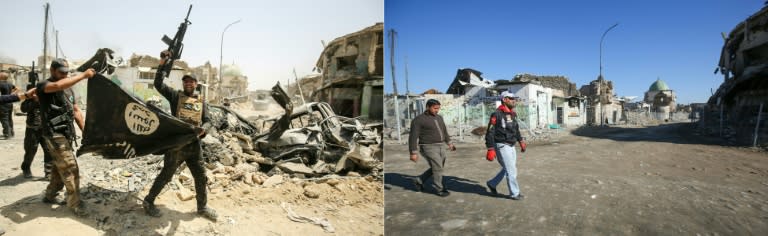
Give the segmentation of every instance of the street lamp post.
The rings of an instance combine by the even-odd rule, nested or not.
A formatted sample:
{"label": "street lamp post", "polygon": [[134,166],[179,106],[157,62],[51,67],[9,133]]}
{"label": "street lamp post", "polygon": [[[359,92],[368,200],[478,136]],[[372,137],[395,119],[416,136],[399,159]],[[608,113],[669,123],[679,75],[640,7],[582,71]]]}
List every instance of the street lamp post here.
{"label": "street lamp post", "polygon": [[[227,25],[222,32],[221,40],[220,55],[220,59],[219,74],[220,86],[219,84],[220,87],[222,82],[223,84],[223,66],[222,68],[223,62],[223,46],[224,34],[229,27],[235,24],[240,22],[242,20],[238,20],[233,22]],[[208,86],[209,88],[208,78],[206,78],[206,97],[208,94]]]}
{"label": "street lamp post", "polygon": [[599,67],[598,88],[598,99],[600,106],[600,122],[601,126],[604,125],[604,111],[602,99],[603,94],[602,87],[604,80],[602,72],[603,68],[602,63],[602,53],[603,41],[607,33],[618,25],[618,22],[610,27],[602,34],[600,42],[599,52],[600,62]]}

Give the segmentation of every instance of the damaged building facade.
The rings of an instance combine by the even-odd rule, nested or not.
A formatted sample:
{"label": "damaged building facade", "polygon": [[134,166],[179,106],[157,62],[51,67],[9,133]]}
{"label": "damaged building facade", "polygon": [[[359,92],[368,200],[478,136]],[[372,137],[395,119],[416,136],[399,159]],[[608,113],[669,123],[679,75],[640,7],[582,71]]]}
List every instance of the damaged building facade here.
{"label": "damaged building facade", "polygon": [[576,89],[576,85],[563,76],[540,76],[528,74],[520,74],[508,81],[497,81],[496,91],[510,91],[516,94],[520,99],[517,110],[524,111],[519,113],[520,120],[526,123],[527,127],[540,128],[557,127],[554,125],[568,127],[577,127],[585,124],[586,120],[586,108],[585,99],[580,96],[580,92]]}
{"label": "damaged building facade", "polygon": [[768,130],[765,126],[766,118],[765,110],[768,103],[768,54],[768,7],[764,7],[757,12],[735,26],[725,40],[717,70],[724,76],[724,81],[708,101],[708,105],[700,119],[701,124],[711,132],[731,140],[735,143],[745,145],[756,145],[765,146],[768,142],[766,138]]}
{"label": "damaged building facade", "polygon": [[[170,103],[160,95],[154,87],[153,83],[159,62],[159,59],[151,56],[133,54],[126,64],[120,65],[116,68],[114,73],[108,77],[116,84],[132,95],[144,101],[153,101],[159,103],[165,109],[170,109]],[[172,69],[168,77],[163,81],[169,86],[177,90],[182,89],[182,83],[181,79],[189,68],[187,64],[180,60],[176,60]]]}
{"label": "damaged building facade", "polygon": [[624,109],[624,101],[615,96],[612,81],[606,80],[600,75],[598,79],[591,81],[589,85],[584,85],[579,89],[581,94],[586,97],[586,104],[587,102],[586,112],[587,118],[586,123],[590,125],[617,124],[625,118]]}
{"label": "damaged building facade", "polygon": [[325,47],[316,64],[316,68],[322,73],[322,85],[308,95],[315,101],[327,101],[338,114],[349,117],[358,117],[369,120],[381,120],[383,111],[383,23],[378,23],[374,25],[361,30],[335,39],[329,43]]}

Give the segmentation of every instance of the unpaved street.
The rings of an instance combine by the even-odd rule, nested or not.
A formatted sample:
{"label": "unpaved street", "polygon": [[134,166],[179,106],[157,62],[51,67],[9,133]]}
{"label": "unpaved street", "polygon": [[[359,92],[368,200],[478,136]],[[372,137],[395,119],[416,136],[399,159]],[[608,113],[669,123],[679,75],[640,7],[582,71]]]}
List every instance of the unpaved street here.
{"label": "unpaved street", "polygon": [[[385,232],[394,235],[434,235],[436,231],[449,235],[462,235],[484,233],[500,235],[768,235],[768,154],[750,149],[722,146],[717,139],[696,135],[690,124],[680,123],[648,127],[635,127],[587,128],[574,131],[550,142],[530,145],[527,152],[518,155],[519,183],[526,198],[520,202],[489,195],[484,183],[500,169],[499,163],[485,161],[485,148],[481,142],[459,143],[457,152],[450,153],[446,165],[445,182],[452,195],[442,198],[430,193],[416,192],[409,178],[427,169],[427,163],[421,160],[416,165],[408,160],[406,145],[386,145],[385,172]],[[501,194],[509,193],[505,184],[496,187]]]}
{"label": "unpaved street", "polygon": [[[194,197],[181,200],[179,186],[169,183],[156,201],[163,217],[155,218],[145,215],[141,205],[141,201],[162,166],[159,156],[148,156],[126,160],[108,160],[98,156],[86,155],[78,158],[81,177],[81,193],[92,214],[80,219],[64,206],[41,203],[41,194],[48,182],[42,180],[42,150],[39,151],[32,166],[33,179],[24,179],[19,168],[23,156],[24,116],[14,116],[16,137],[9,140],[0,140],[0,231],[2,236],[25,235],[322,235],[334,233],[340,235],[383,235],[383,193],[381,180],[376,178],[346,176],[316,179],[299,179],[287,177],[264,185],[251,185],[238,181],[229,181],[229,176],[220,174],[208,174],[209,182],[215,181],[217,187],[210,189],[208,205],[218,211],[219,219],[215,222],[197,216]],[[194,191],[189,180],[183,184],[186,191]],[[326,228],[311,221],[328,222],[330,228]],[[292,221],[289,215],[302,219],[308,223]],[[306,192],[310,190],[314,193],[311,198]],[[188,169],[183,172],[189,177]],[[228,183],[223,189],[222,183]]]}

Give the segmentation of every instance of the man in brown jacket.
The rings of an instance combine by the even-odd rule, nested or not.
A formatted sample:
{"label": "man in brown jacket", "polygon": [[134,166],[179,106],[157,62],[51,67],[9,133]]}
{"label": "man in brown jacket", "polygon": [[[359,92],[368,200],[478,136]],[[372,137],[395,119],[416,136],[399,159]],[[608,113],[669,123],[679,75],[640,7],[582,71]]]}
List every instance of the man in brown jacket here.
{"label": "man in brown jacket", "polygon": [[445,197],[450,194],[445,187],[442,180],[443,174],[443,169],[447,155],[445,151],[442,147],[443,144],[447,144],[449,150],[454,151],[456,150],[450,139],[442,116],[438,115],[441,106],[439,101],[434,99],[429,99],[426,104],[427,110],[426,112],[412,119],[409,141],[410,160],[414,162],[418,162],[418,153],[424,156],[430,166],[431,167],[414,180],[414,184],[419,191],[423,191],[423,184],[428,178],[433,177],[433,185],[438,196]]}

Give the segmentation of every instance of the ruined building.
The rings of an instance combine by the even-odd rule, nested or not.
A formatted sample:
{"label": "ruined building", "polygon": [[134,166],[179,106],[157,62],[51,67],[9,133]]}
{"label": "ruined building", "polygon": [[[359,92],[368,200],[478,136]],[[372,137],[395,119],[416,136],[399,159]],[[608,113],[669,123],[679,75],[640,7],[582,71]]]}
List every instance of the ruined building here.
{"label": "ruined building", "polygon": [[511,80],[497,80],[494,90],[499,91],[510,91],[516,94],[520,98],[517,107],[518,116],[523,123],[525,127],[538,128],[544,128],[562,126],[569,126],[574,127],[583,125],[586,121],[586,105],[584,102],[584,98],[580,96],[580,91],[576,89],[575,83],[571,83],[567,77],[561,76],[543,76],[528,74],[518,74]]}
{"label": "ruined building", "polygon": [[612,81],[604,80],[602,76],[598,76],[598,79],[591,81],[589,85],[584,85],[579,89],[582,95],[587,97],[586,101],[587,103],[586,112],[587,118],[586,123],[592,125],[611,124],[615,124],[622,120],[623,115],[623,102],[615,96]]}
{"label": "ruined building", "polygon": [[223,65],[222,75],[222,79],[218,88],[218,95],[222,98],[236,98],[247,97],[248,78],[242,72],[239,66],[233,64],[231,65]]}
{"label": "ruined building", "polygon": [[768,7],[764,7],[757,12],[738,24],[728,35],[723,46],[719,64],[717,69],[724,75],[724,81],[708,101],[708,107],[701,117],[701,121],[705,126],[713,128],[719,134],[727,138],[732,138],[736,143],[752,145],[755,141],[760,145],[768,143],[768,139],[764,138],[768,133],[768,128],[765,128],[766,116],[765,111],[768,104],[768,36]]}
{"label": "ruined building", "polygon": [[381,120],[383,112],[383,23],[379,23],[361,30],[335,39],[326,45],[315,66],[322,74],[322,86],[311,92],[310,96],[316,101],[327,101],[338,115],[350,117],[359,117],[366,119]]}
{"label": "ruined building", "polygon": [[645,91],[644,102],[650,105],[650,111],[655,113],[660,116],[658,119],[665,119],[669,117],[671,113],[676,111],[676,96],[674,91],[668,87],[668,86],[663,80],[657,79],[649,88],[649,89],[646,93]]}
{"label": "ruined building", "polygon": [[493,87],[495,85],[493,81],[487,80],[482,77],[482,72],[469,68],[461,68],[457,70],[457,73],[453,81],[450,85],[446,92],[448,94],[453,94],[464,95],[472,97],[482,94],[486,94],[487,93],[486,89]]}
{"label": "ruined building", "polygon": [[217,68],[213,67],[209,61],[205,61],[207,62],[203,65],[196,67],[190,69],[190,73],[194,75],[198,80],[198,84],[204,84],[207,86],[207,90],[205,89],[203,90],[203,94],[208,101],[218,103],[218,98],[219,98],[215,92],[219,85],[218,76],[218,72]]}

